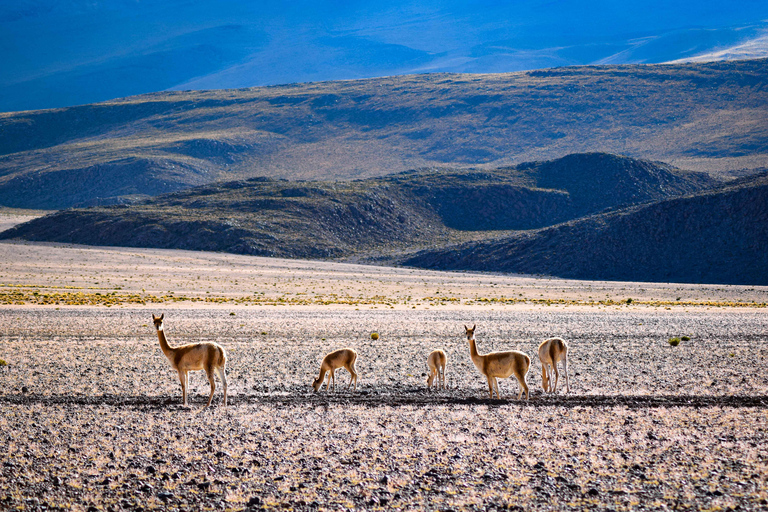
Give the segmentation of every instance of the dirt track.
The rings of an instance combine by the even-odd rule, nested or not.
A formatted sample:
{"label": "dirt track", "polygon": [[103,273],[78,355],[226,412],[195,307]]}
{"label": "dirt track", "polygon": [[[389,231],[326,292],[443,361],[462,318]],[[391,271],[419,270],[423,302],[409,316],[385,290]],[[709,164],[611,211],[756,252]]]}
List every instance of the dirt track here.
{"label": "dirt track", "polygon": [[[2,306],[0,319],[0,385],[0,509],[149,510],[241,510],[245,508],[475,510],[519,507],[526,510],[583,509],[768,509],[768,384],[765,310],[748,308],[479,306],[465,307],[246,306],[169,303],[150,307]],[[191,409],[182,409],[179,382],[160,350],[149,315],[164,312],[169,342],[218,341],[228,350],[229,408],[221,408],[221,388],[215,392],[214,407],[198,415],[209,389],[201,372],[191,375]],[[508,379],[499,383],[506,400],[488,400],[486,384],[470,361],[462,325],[476,322],[479,351],[520,349],[534,359],[529,375],[531,401],[516,401],[517,383]],[[312,393],[309,385],[325,352],[346,345],[358,350],[360,382],[357,392]],[[571,342],[570,394],[551,397],[540,392],[540,366],[534,356],[538,342],[555,334]],[[375,282],[389,279],[394,287],[405,272],[376,269],[373,278],[345,270],[343,278],[330,267],[323,269],[338,285],[376,293]],[[424,390],[426,353],[438,347],[448,352],[448,391],[430,392]],[[62,273],[39,271],[49,263],[37,261],[38,271],[7,276],[30,286],[51,286]],[[420,286],[448,287],[454,277],[433,272]],[[301,288],[304,277],[275,281],[275,288]],[[591,294],[597,285],[569,282],[571,293]],[[135,279],[135,267],[114,267],[111,275]],[[216,281],[217,265],[200,272],[206,287]],[[501,279],[496,293],[511,295],[515,281]],[[684,335],[691,339],[671,348],[667,338]],[[86,271],[82,279],[102,282],[104,275]],[[544,294],[552,283],[527,281]],[[719,293],[738,298],[742,290],[730,287]],[[245,276],[251,267],[234,265],[233,271]],[[6,266],[22,270],[33,261]],[[378,341],[370,340],[372,330],[382,334]],[[348,375],[342,370],[339,381],[346,386]],[[743,294],[764,294],[761,288]]]}

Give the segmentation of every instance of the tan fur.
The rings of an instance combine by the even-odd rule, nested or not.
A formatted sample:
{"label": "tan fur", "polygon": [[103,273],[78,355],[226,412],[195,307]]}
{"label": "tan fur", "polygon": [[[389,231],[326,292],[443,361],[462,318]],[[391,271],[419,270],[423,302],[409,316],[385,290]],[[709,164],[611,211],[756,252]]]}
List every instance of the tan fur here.
{"label": "tan fur", "polygon": [[155,326],[162,351],[178,374],[182,386],[183,404],[186,408],[187,403],[188,371],[205,370],[211,387],[209,399],[204,409],[210,406],[215,389],[214,373],[218,374],[224,389],[224,406],[227,406],[226,352],[219,344],[211,342],[189,344],[176,347],[172,347],[168,344],[163,327],[164,313],[157,317],[153,314],[153,322]]}
{"label": "tan fur", "polygon": [[[539,358],[542,364],[542,386],[545,392],[549,392],[556,393],[559,376],[557,365],[559,361],[563,361],[563,369],[565,374],[566,388],[566,392],[569,392],[569,383],[567,369],[567,361],[568,345],[562,338],[550,338],[541,343],[538,349]],[[554,373],[554,383],[552,380],[551,374]]]}
{"label": "tan fur", "polygon": [[429,376],[427,380],[428,388],[431,388],[435,378],[438,377],[438,382],[435,383],[435,387],[439,389],[445,389],[445,371],[447,363],[447,357],[444,351],[440,350],[434,350],[428,355],[427,363],[429,370]]}
{"label": "tan fur", "polygon": [[519,399],[521,398],[524,390],[528,400],[529,390],[526,380],[526,376],[530,366],[530,358],[522,352],[517,351],[497,352],[480,355],[477,350],[474,334],[476,324],[470,329],[464,326],[470,348],[471,359],[480,372],[487,378],[490,396],[492,400],[494,389],[498,398],[501,399],[497,378],[506,378],[514,374],[520,385]]}
{"label": "tan fur", "polygon": [[335,392],[335,377],[336,369],[343,367],[349,371],[351,376],[347,390],[351,386],[354,380],[354,389],[356,390],[358,375],[355,369],[355,365],[357,354],[354,350],[348,348],[337,350],[326,355],[321,363],[319,377],[314,380],[312,385],[316,393],[322,385],[325,378],[326,373],[330,372],[328,378],[328,382],[326,386],[326,392],[332,386]]}

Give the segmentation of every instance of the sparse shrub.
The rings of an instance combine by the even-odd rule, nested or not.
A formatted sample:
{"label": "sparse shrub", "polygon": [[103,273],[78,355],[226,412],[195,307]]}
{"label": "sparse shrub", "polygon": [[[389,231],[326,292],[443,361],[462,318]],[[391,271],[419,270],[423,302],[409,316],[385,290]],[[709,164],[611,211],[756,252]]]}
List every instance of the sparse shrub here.
{"label": "sparse shrub", "polygon": [[0,367],[3,366],[7,366],[8,363],[5,360],[1,359],[0,360]]}
{"label": "sparse shrub", "polygon": [[633,300],[632,298],[627,298],[626,300],[626,304],[628,305],[632,304]]}
{"label": "sparse shrub", "polygon": [[230,314],[228,315],[232,316],[236,316],[236,313],[234,312],[230,312]]}
{"label": "sparse shrub", "polygon": [[379,338],[379,334],[377,332],[373,332],[372,334],[371,332],[371,339],[374,340],[378,340]]}
{"label": "sparse shrub", "polygon": [[688,336],[682,336],[681,339],[683,341],[690,341],[691,338]]}
{"label": "sparse shrub", "polygon": [[674,347],[678,346],[681,340],[680,338],[676,337],[672,338],[668,338],[670,339],[668,341],[670,345]]}

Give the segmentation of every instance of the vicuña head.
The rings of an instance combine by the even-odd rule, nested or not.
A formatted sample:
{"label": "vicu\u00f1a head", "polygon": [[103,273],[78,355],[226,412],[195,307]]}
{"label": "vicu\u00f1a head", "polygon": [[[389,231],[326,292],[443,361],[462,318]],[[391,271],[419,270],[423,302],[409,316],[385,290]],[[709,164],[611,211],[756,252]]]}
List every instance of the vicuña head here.
{"label": "vicu\u00f1a head", "polygon": [[[568,345],[562,338],[552,338],[546,340],[539,345],[538,352],[539,358],[542,364],[542,386],[545,392],[549,392],[556,393],[559,376],[557,365],[559,361],[563,361],[563,369],[565,374],[566,392],[569,392],[569,386],[567,368],[567,363]],[[552,378],[554,373],[554,383]]]}
{"label": "vicu\u00f1a head", "polygon": [[224,406],[227,406],[226,352],[218,343],[209,342],[188,344],[177,347],[172,347],[168,344],[163,327],[164,313],[157,317],[153,314],[153,322],[157,332],[160,345],[163,352],[173,367],[177,372],[181,383],[183,399],[183,406],[187,406],[188,371],[205,370],[211,387],[209,399],[204,409],[210,406],[215,389],[214,373],[218,374],[224,389]]}
{"label": "vicu\u00f1a head", "polygon": [[524,390],[528,400],[529,390],[526,380],[526,376],[530,366],[530,357],[520,351],[497,352],[480,355],[478,352],[474,335],[476,324],[471,329],[465,326],[465,331],[470,348],[470,355],[473,362],[478,369],[488,380],[490,398],[493,398],[494,389],[497,397],[501,399],[497,378],[506,378],[514,374],[520,385],[519,400]]}
{"label": "vicu\u00f1a head", "polygon": [[326,391],[332,386],[335,391],[335,377],[336,369],[343,367],[351,373],[350,382],[347,389],[351,386],[354,380],[354,389],[356,390],[358,375],[355,369],[355,364],[357,356],[356,352],[351,349],[347,348],[337,350],[326,355],[321,363],[319,376],[313,382],[312,386],[317,393],[324,381],[326,373],[329,373]]}
{"label": "vicu\u00f1a head", "polygon": [[435,383],[435,387],[439,389],[445,389],[445,371],[447,363],[447,358],[445,352],[441,350],[434,350],[429,355],[427,361],[429,372],[427,383],[428,388],[431,388],[436,376],[439,381]]}

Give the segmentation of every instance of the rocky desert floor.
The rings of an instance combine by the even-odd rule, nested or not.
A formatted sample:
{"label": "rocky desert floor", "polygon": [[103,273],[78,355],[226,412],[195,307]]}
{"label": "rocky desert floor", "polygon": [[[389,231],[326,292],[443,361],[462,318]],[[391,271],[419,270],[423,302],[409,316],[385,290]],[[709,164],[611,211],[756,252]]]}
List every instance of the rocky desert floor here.
{"label": "rocky desert floor", "polygon": [[[585,282],[518,276],[436,272],[335,263],[279,260],[222,254],[0,242],[0,510],[207,510],[282,509],[529,510],[768,510],[768,287]],[[210,389],[203,372],[191,374],[190,407],[182,407],[179,380],[161,351],[150,315],[164,313],[165,330],[171,345],[212,340],[227,349],[228,405],[223,407],[222,385],[218,380],[212,407],[201,411]],[[519,400],[515,378],[501,381],[502,400],[488,398],[487,384],[470,360],[463,325],[476,324],[479,351],[522,350],[532,357],[529,400]],[[569,393],[562,378],[556,395],[542,393],[537,345],[555,335],[569,342]],[[311,391],[323,354],[343,346],[357,350],[358,390],[345,390],[350,374],[340,369],[335,392]],[[438,347],[448,353],[447,390],[426,390],[426,356]]]}

